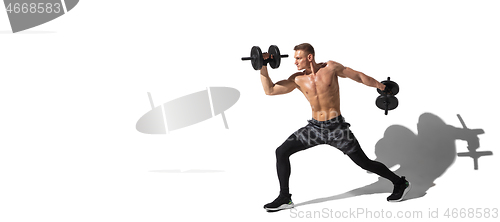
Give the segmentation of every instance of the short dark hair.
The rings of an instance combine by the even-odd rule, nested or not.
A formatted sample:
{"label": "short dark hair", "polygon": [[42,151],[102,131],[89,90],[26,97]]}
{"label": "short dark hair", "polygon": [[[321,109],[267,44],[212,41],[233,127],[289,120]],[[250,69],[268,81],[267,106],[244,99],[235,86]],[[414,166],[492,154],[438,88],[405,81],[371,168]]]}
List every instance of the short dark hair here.
{"label": "short dark hair", "polygon": [[311,55],[315,56],[315,52],[313,46],[311,44],[307,43],[301,43],[303,44],[296,45],[294,48],[295,51],[300,50],[304,51],[307,55],[309,54],[313,54]]}

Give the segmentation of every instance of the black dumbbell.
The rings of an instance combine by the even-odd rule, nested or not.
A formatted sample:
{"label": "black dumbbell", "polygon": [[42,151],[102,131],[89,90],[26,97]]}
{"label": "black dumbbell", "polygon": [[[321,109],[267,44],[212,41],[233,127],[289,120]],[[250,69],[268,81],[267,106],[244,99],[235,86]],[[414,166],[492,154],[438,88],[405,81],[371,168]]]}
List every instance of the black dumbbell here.
{"label": "black dumbbell", "polygon": [[[251,50],[251,56],[249,57],[243,57],[240,59],[245,60],[251,60],[252,67],[256,70],[260,70],[262,67],[264,63],[263,54],[259,46],[253,46]],[[276,45],[271,45],[268,50],[270,57],[268,60],[269,63],[272,68],[275,69],[279,67],[281,62],[281,58],[285,58],[289,56],[287,55],[281,55],[279,49]]]}
{"label": "black dumbbell", "polygon": [[398,100],[395,96],[399,91],[399,85],[395,82],[390,80],[390,77],[388,77],[387,80],[380,82],[386,86],[386,87],[383,91],[377,88],[377,92],[381,95],[377,97],[376,102],[376,106],[381,109],[386,111],[385,112],[385,116],[386,115],[388,114],[388,110],[391,110],[396,109],[399,103]]}

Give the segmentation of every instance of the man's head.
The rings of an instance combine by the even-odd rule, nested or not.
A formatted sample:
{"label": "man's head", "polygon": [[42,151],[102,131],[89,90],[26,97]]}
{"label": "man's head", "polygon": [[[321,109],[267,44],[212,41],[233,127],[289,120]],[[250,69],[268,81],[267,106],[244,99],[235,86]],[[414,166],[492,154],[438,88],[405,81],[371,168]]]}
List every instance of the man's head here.
{"label": "man's head", "polygon": [[296,64],[298,70],[302,70],[310,67],[310,62],[314,62],[314,58],[315,54],[314,49],[309,43],[303,43],[298,45],[297,44],[294,48],[295,52],[294,59],[295,57],[295,66]]}

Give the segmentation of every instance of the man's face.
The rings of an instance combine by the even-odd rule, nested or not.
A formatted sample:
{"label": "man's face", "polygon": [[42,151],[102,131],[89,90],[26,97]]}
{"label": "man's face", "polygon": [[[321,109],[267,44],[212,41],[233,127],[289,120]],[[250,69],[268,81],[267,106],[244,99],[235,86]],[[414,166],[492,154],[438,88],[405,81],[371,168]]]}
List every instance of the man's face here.
{"label": "man's face", "polygon": [[308,57],[305,52],[301,50],[297,50],[296,52],[295,50],[295,56],[294,54],[295,61],[295,65],[296,65],[298,70],[302,70],[307,68],[308,66],[309,68],[309,62]]}

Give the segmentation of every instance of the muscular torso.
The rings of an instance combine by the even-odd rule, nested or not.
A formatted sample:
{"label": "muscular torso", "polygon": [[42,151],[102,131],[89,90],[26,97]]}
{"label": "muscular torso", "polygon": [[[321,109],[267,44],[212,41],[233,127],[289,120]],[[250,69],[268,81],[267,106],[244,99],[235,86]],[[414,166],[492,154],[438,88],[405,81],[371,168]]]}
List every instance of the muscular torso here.
{"label": "muscular torso", "polygon": [[294,80],[297,85],[299,90],[303,93],[311,105],[312,113],[312,118],[321,121],[332,119],[341,114],[340,111],[340,104],[339,91],[338,78],[334,70],[335,62],[330,61],[326,63],[320,63],[320,68],[313,74],[298,73],[294,74]]}

